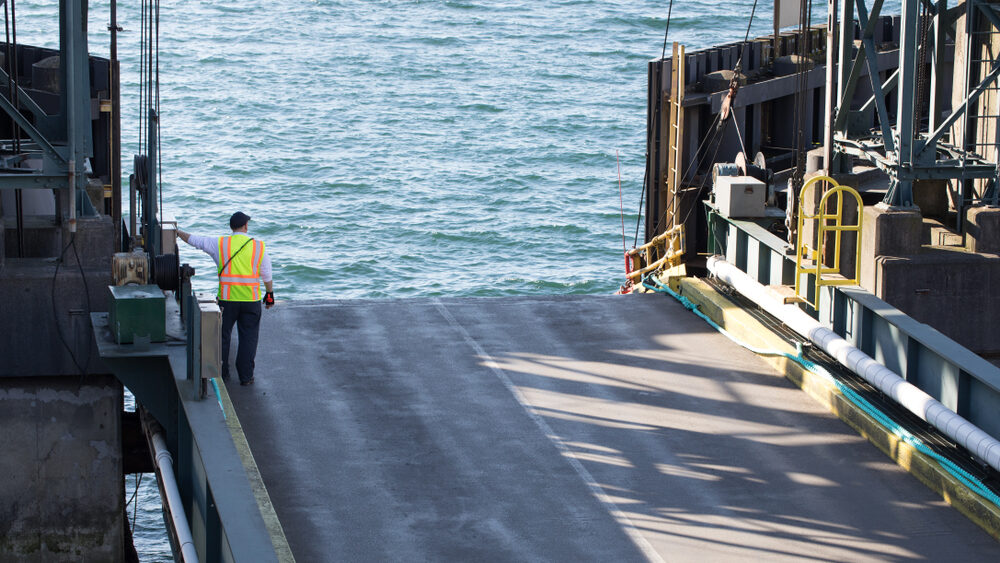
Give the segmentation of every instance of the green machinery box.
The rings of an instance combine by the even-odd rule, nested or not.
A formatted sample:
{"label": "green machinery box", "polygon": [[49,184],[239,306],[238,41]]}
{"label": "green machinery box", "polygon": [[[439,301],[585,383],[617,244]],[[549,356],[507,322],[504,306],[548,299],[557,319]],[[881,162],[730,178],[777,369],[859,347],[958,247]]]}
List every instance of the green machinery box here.
{"label": "green machinery box", "polygon": [[109,326],[118,344],[134,343],[137,338],[148,338],[150,342],[162,342],[166,340],[165,327],[165,297],[163,292],[157,285],[127,285],[123,286],[109,286],[110,293],[109,310]]}

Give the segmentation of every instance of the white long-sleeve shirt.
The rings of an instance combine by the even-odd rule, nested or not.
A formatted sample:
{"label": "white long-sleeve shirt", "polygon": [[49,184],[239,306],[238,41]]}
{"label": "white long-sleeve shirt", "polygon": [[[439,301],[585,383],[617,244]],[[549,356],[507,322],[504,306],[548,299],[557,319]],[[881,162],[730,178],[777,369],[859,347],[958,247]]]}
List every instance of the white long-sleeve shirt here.
{"label": "white long-sleeve shirt", "polygon": [[[187,243],[203,251],[212,257],[218,268],[219,260],[218,237],[206,237],[191,234],[188,239]],[[272,282],[272,270],[271,261],[265,247],[261,265],[261,277],[264,282]],[[241,232],[238,233],[234,231],[233,234],[246,234]]]}

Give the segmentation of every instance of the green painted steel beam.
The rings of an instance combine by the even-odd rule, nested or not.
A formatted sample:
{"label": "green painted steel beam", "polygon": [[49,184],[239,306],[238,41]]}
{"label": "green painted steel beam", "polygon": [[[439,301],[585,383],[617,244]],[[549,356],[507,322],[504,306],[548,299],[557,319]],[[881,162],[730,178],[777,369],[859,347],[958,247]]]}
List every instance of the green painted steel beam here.
{"label": "green painted steel beam", "polygon": [[59,150],[19,111],[13,105],[6,97],[0,96],[0,106],[29,137],[41,147],[43,156],[56,164],[65,165],[66,161],[66,157],[64,153],[65,147]]}
{"label": "green painted steel beam", "polygon": [[68,181],[66,173],[58,174],[32,173],[26,174],[18,174],[0,173],[0,190],[9,189],[65,189]]}
{"label": "green painted steel beam", "polygon": [[[57,120],[53,116],[49,116],[19,84],[16,88],[19,107],[27,110],[33,115],[37,129],[44,134],[55,129]],[[11,82],[9,75],[0,67],[0,84],[9,83]],[[0,88],[7,89],[1,86]]]}

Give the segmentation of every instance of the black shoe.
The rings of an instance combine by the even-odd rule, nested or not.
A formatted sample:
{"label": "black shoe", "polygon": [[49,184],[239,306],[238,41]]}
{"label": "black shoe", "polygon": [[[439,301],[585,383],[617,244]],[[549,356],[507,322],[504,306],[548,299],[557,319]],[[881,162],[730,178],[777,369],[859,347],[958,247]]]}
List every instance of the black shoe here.
{"label": "black shoe", "polygon": [[245,386],[252,385],[254,382],[254,378],[252,378],[246,381],[241,381],[240,384],[241,386]]}

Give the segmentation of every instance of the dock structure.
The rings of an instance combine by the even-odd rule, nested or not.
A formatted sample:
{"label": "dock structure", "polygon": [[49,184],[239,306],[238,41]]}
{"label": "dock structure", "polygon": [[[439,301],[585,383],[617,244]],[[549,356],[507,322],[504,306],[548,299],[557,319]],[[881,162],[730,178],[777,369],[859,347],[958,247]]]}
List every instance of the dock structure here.
{"label": "dock structure", "polygon": [[[265,314],[255,386],[226,386],[219,378],[221,313],[213,295],[197,295],[176,245],[176,230],[158,209],[158,110],[147,96],[140,128],[147,153],[134,156],[128,226],[122,211],[116,15],[112,2],[109,59],[88,56],[84,0],[59,0],[59,50],[9,44],[3,62],[8,92],[0,92],[0,290],[12,297],[0,302],[0,449],[0,561],[130,561],[132,542],[125,512],[124,474],[156,472],[173,555],[183,561],[466,560],[1000,560],[999,462],[1000,370],[985,359],[1000,356],[993,332],[1000,302],[990,282],[1000,276],[1000,167],[998,155],[1000,60],[992,55],[1000,27],[994,4],[978,0],[951,9],[904,0],[901,17],[880,16],[881,2],[846,1],[823,53],[822,26],[692,53],[675,44],[671,57],[650,61],[645,249],[630,251],[627,292],[709,284],[681,273],[727,272],[734,300],[714,295],[701,305],[757,322],[760,308],[809,316],[809,331],[798,320],[755,326],[743,334],[787,347],[777,364],[810,393],[823,384],[784,362],[801,360],[802,344],[838,343],[825,351],[891,397],[858,367],[862,362],[913,387],[895,413],[936,427],[934,451],[922,451],[889,431],[898,421],[848,414],[847,394],[821,390],[832,409],[931,488],[924,487],[757,358],[663,295],[457,298],[283,303]],[[856,202],[827,215],[825,194],[807,202],[805,187],[816,180],[856,190]],[[145,88],[158,88],[153,41],[142,41]],[[937,464],[942,451],[974,473],[967,479]],[[152,38],[160,11],[147,2],[141,34]],[[122,412],[124,387],[135,396],[139,413]],[[828,218],[838,225],[833,251],[827,246]],[[834,97],[833,64],[841,70]]]}
{"label": "dock structure", "polygon": [[677,560],[997,560],[1000,545],[751,353],[731,342],[673,300],[661,295],[630,295],[302,302],[283,305],[265,314],[254,386],[227,385],[245,438],[293,556],[299,561],[380,560],[602,561]]}

